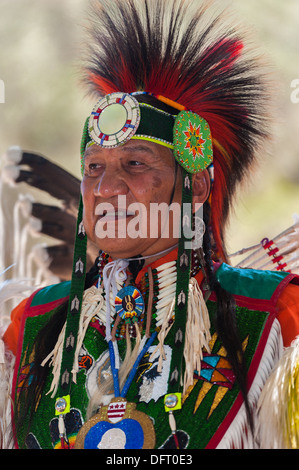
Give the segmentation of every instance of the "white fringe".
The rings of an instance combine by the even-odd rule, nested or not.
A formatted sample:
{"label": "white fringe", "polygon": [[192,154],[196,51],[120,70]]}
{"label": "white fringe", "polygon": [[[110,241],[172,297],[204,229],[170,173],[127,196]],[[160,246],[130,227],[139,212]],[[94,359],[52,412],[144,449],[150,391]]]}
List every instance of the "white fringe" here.
{"label": "white fringe", "polygon": [[14,445],[11,413],[12,401],[12,383],[15,359],[12,353],[6,350],[5,349],[5,345],[2,339],[0,337],[0,449],[13,449]]}
{"label": "white fringe", "polygon": [[165,339],[174,323],[169,321],[174,318],[175,297],[171,300],[171,304],[167,306],[168,310],[163,319],[160,330],[157,337],[159,342],[155,349],[153,351],[149,359],[150,363],[152,361],[158,351],[159,354],[157,371],[161,374],[163,366],[163,361],[166,360],[166,355],[164,349],[164,345]]}
{"label": "white fringe", "polygon": [[[78,363],[78,359],[88,325],[93,317],[102,309],[104,302],[102,294],[102,290],[94,286],[84,291],[82,309],[80,316],[78,336],[77,341],[72,372],[72,379],[75,384],[76,382],[77,373],[79,368]],[[62,358],[65,334],[66,326],[66,322],[61,331],[56,344],[54,348],[40,365],[44,367],[47,362],[53,367],[52,372],[53,379],[52,380],[51,386],[47,394],[52,393],[51,397],[53,398],[56,394],[58,388],[60,369]]]}
{"label": "white fringe", "polygon": [[[200,288],[195,278],[191,278],[189,284],[188,311],[187,315],[184,350],[183,352],[185,364],[185,370],[184,377],[179,378],[183,386],[183,394],[187,391],[188,387],[193,384],[194,369],[200,373],[203,346],[209,351],[210,329],[210,321],[208,311]],[[158,352],[159,353],[158,366],[157,371],[162,373],[163,362],[166,358],[164,347],[165,340],[174,323],[169,321],[174,318],[175,300],[175,291],[173,295],[167,297],[167,301],[162,307],[163,314],[159,312],[159,321],[156,325],[162,326],[157,337],[159,342],[149,358],[151,362]]]}
{"label": "white fringe", "polygon": [[250,389],[248,396],[249,404],[253,412],[256,431],[254,437],[251,433],[248,422],[244,402],[242,405],[233,421],[220,442],[217,447],[219,449],[255,449],[260,448],[259,440],[260,440],[259,432],[260,428],[257,422],[257,414],[256,412],[258,401],[267,380],[272,371],[282,354],[283,348],[281,330],[279,322],[275,319],[273,323],[265,349],[258,368],[257,372]]}
{"label": "white fringe", "polygon": [[[12,299],[19,299],[19,301],[34,290],[28,285],[29,279],[11,279],[0,282],[0,449],[13,449],[14,445],[12,427],[11,406],[12,408],[12,383],[15,359],[14,355],[6,349],[5,344],[2,338],[10,322],[10,316],[6,314],[6,307],[8,302]],[[0,275],[2,277],[6,271],[2,271]]]}
{"label": "white fringe", "polygon": [[202,292],[195,278],[191,278],[189,284],[189,292],[188,311],[186,325],[184,350],[185,368],[183,394],[185,394],[187,390],[193,383],[194,370],[197,370],[199,375],[201,370],[201,361],[203,357],[203,348],[205,347],[209,353],[209,342],[211,338],[210,331],[210,323],[209,314],[203,296]]}
{"label": "white fringe", "polygon": [[260,447],[264,449],[299,449],[299,427],[298,423],[299,407],[299,387],[298,383],[299,377],[299,337],[298,335],[289,348],[285,350],[280,360],[277,364],[267,382],[260,397],[258,405],[258,421],[260,440]]}

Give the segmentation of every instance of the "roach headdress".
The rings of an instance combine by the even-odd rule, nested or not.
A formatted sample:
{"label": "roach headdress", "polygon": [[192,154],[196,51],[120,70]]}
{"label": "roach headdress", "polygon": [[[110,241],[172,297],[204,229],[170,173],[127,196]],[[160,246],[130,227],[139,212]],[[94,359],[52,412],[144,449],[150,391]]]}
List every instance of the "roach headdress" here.
{"label": "roach headdress", "polygon": [[[90,33],[85,57],[84,80],[90,87],[97,101],[85,124],[81,147],[81,158],[89,144],[109,148],[121,146],[130,139],[142,139],[152,141],[171,149],[177,162],[182,168],[182,194],[181,235],[178,248],[176,292],[174,307],[175,353],[173,357],[175,372],[170,381],[170,390],[177,392],[182,375],[182,360],[185,334],[192,260],[192,237],[184,227],[191,227],[191,217],[183,213],[184,206],[192,206],[192,180],[190,174],[213,168],[213,181],[210,199],[212,219],[208,222],[216,247],[218,259],[226,260],[224,229],[236,186],[248,172],[262,141],[267,135],[267,121],[266,106],[268,99],[259,60],[246,46],[243,37],[233,25],[223,8],[219,14],[219,3],[204,2],[199,6],[200,0],[95,0],[90,18]],[[83,204],[80,200],[71,287],[58,392],[58,396],[69,396],[69,392],[84,288],[86,257],[86,236],[82,218]]]}
{"label": "roach headdress", "polygon": [[246,176],[267,133],[269,97],[262,62],[246,43],[244,33],[220,2],[185,0],[100,0],[95,2],[90,20],[90,34],[84,78],[97,98],[116,92],[132,93],[146,92],[149,96],[138,96],[138,101],[152,102],[149,97],[156,97],[154,107],[163,109],[163,101],[175,108],[170,112],[178,114],[178,110],[189,110],[197,114],[208,123],[212,135],[214,178],[210,201],[212,233],[220,258],[226,259],[224,229],[237,185]]}

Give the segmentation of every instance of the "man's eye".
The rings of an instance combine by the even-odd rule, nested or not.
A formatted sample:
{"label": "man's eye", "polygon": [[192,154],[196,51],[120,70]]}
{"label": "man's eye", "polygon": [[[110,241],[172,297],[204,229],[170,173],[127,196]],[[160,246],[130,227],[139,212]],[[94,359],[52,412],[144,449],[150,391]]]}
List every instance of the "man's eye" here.
{"label": "man's eye", "polygon": [[140,166],[144,166],[144,163],[140,161],[134,160],[130,161],[129,162],[129,166],[136,167]]}
{"label": "man's eye", "polygon": [[99,166],[99,165],[95,163],[91,163],[88,165],[88,169],[90,170],[94,170],[98,168]]}
{"label": "man's eye", "polygon": [[96,173],[98,173],[102,166],[100,164],[96,163],[87,163],[89,164],[85,165],[85,173],[88,175],[92,175]]}

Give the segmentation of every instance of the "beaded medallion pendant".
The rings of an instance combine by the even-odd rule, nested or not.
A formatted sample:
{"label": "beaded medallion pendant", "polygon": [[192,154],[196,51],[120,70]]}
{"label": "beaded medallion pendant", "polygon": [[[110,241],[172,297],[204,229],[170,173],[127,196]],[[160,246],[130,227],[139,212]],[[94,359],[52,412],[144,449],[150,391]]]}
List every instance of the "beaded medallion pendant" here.
{"label": "beaded medallion pendant", "polygon": [[75,449],[153,449],[155,446],[155,433],[152,421],[145,413],[136,410],[136,404],[127,402],[124,398],[118,397],[111,400],[109,405],[101,407],[100,412],[95,415],[83,425],[78,434],[76,440]]}
{"label": "beaded medallion pendant", "polygon": [[117,314],[127,323],[136,322],[139,316],[143,313],[144,309],[144,301],[140,291],[133,286],[127,286],[120,290],[117,295],[115,299],[115,309]]}

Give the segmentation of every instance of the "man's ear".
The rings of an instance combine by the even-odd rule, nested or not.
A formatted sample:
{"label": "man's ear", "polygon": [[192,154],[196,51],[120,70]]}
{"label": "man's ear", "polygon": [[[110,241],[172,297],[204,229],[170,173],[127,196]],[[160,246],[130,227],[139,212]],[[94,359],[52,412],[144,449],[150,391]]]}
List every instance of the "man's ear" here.
{"label": "man's ear", "polygon": [[193,204],[192,208],[193,212],[200,207],[199,204],[201,205],[208,199],[210,192],[210,178],[209,173],[207,169],[193,175],[192,180]]}

